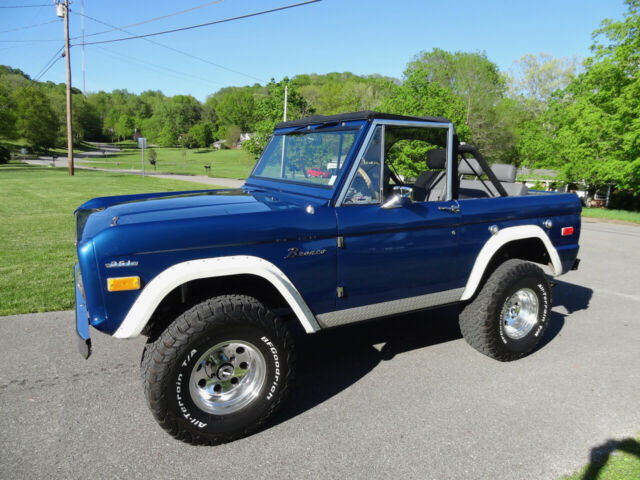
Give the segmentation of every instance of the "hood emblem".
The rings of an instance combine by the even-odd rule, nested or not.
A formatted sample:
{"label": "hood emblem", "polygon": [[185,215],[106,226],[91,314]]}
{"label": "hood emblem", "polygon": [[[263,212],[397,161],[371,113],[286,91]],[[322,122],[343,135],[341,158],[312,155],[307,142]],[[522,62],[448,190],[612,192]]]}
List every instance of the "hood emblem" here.
{"label": "hood emblem", "polygon": [[112,219],[112,223],[110,225],[111,227],[116,226],[119,219],[119,217],[118,216],[114,216]]}
{"label": "hood emblem", "polygon": [[288,254],[283,258],[288,259],[299,257],[302,257],[320,255],[324,254],[328,250],[324,249],[311,250],[303,251],[298,248],[294,247],[288,249]]}
{"label": "hood emblem", "polygon": [[124,260],[120,260],[122,261],[114,261],[105,264],[105,267],[108,268],[131,267],[138,266],[138,261]]}

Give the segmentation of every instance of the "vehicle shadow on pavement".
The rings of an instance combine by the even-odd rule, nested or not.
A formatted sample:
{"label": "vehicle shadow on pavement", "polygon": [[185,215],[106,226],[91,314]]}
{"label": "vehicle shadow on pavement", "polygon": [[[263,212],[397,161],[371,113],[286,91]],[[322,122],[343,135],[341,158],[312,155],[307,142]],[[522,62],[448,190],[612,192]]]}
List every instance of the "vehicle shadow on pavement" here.
{"label": "vehicle shadow on pavement", "polygon": [[[554,280],[556,285],[553,289],[553,308],[551,315],[550,321],[544,336],[535,350],[538,351],[550,343],[560,332],[563,328],[566,316],[577,311],[587,309],[590,303],[593,294],[593,290],[583,286],[562,281]],[[558,312],[558,307],[564,307],[567,313]]]}
{"label": "vehicle shadow on pavement", "polygon": [[640,460],[640,443],[634,439],[630,438],[620,440],[610,440],[599,446],[592,448],[590,455],[590,462],[581,477],[582,480],[596,480],[599,476],[602,470],[608,462],[612,454],[618,452],[623,452],[636,457]]}
{"label": "vehicle shadow on pavement", "polygon": [[277,425],[313,408],[359,381],[375,368],[381,361],[390,360],[397,354],[455,340],[462,338],[457,322],[459,307],[455,306],[371,321],[357,325],[347,326],[319,332],[313,335],[307,335],[295,326],[293,333],[295,340],[297,353],[297,377],[287,402],[287,407],[278,414],[271,425]]}
{"label": "vehicle shadow on pavement", "polygon": [[[381,361],[390,360],[397,354],[455,340],[462,338],[458,323],[459,306],[452,306],[371,321],[364,323],[322,331],[308,336],[296,322],[289,322],[298,352],[297,377],[287,402],[288,406],[277,415],[271,425],[277,425],[313,408],[354,384],[374,369]],[[591,289],[565,282],[557,282],[554,292],[554,307],[562,306],[570,313],[587,308],[593,293]],[[566,314],[553,310],[547,331],[536,351],[550,343],[562,330]]]}

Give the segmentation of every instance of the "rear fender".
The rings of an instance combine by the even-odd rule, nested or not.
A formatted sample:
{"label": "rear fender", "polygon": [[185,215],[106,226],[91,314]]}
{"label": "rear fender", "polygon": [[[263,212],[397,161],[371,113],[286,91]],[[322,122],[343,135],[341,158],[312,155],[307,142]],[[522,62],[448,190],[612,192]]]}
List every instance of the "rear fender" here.
{"label": "rear fender", "polygon": [[479,286],[485,272],[495,254],[504,246],[513,241],[536,238],[541,240],[551,261],[551,266],[554,276],[562,275],[563,271],[562,264],[558,252],[547,235],[542,228],[536,225],[522,225],[502,229],[490,237],[481,250],[477,257],[468,280],[460,301],[469,300],[474,294]]}

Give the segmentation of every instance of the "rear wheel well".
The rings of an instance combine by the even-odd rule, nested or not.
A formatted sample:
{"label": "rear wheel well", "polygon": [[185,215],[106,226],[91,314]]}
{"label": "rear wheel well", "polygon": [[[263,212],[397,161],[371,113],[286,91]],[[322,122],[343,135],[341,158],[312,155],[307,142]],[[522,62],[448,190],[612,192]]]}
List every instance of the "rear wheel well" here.
{"label": "rear wheel well", "polygon": [[508,242],[496,251],[486,267],[481,280],[476,289],[473,296],[467,301],[470,302],[475,298],[493,272],[506,261],[510,259],[518,259],[547,266],[551,266],[552,263],[545,245],[542,240],[535,237]]}
{"label": "rear wheel well", "polygon": [[247,274],[198,279],[187,282],[173,289],[158,305],[141,333],[153,339],[158,337],[166,327],[180,315],[199,303],[216,296],[228,294],[246,295],[256,299],[271,310],[276,311],[284,319],[292,314],[290,306],[274,285],[264,278],[257,275]]}

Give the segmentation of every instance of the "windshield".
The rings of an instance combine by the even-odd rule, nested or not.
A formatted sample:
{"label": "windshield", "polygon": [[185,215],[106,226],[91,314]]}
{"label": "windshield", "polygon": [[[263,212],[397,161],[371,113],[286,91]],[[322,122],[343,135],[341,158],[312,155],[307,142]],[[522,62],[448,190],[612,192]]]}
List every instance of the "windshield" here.
{"label": "windshield", "polygon": [[253,171],[252,176],[271,179],[280,179],[322,186],[333,186],[352,148],[359,131],[358,129],[327,131],[303,133],[290,133],[286,135],[274,135]]}

